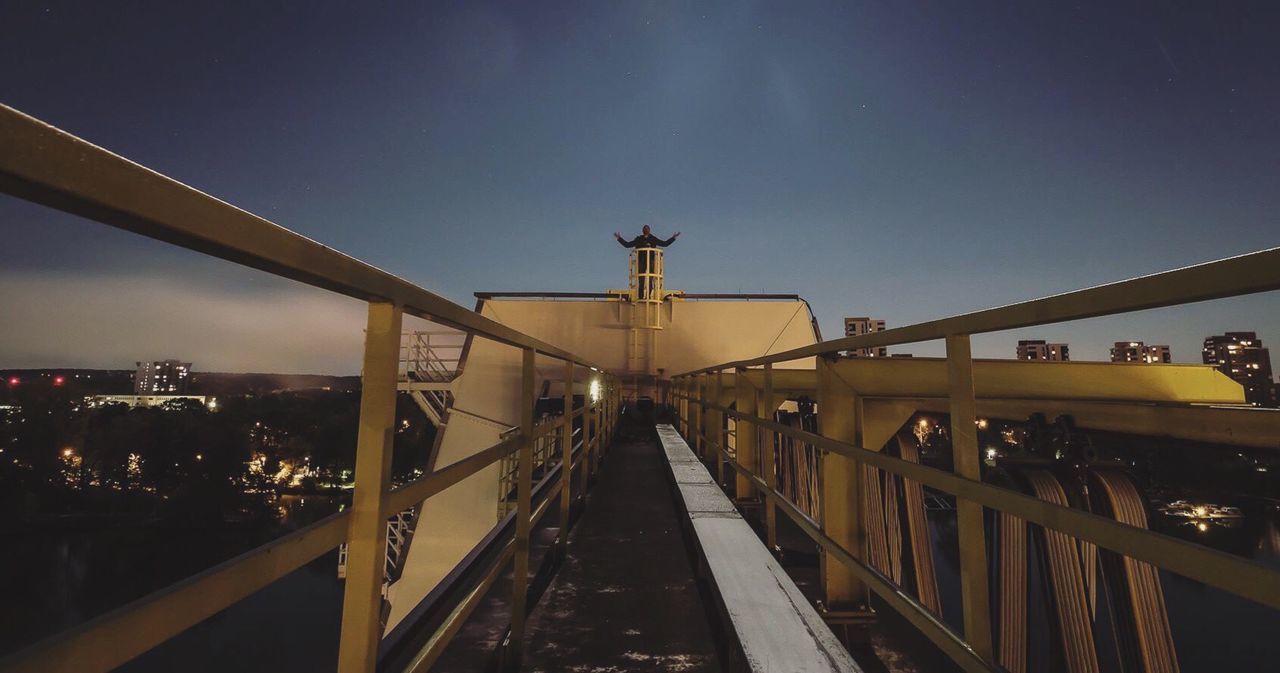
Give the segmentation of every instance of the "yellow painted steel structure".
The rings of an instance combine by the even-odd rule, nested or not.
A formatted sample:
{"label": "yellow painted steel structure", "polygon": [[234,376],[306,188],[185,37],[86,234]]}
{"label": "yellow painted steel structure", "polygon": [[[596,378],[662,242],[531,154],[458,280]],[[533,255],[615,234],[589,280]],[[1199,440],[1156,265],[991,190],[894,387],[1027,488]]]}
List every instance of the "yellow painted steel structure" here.
{"label": "yellow painted steel structure", "polygon": [[[858,336],[838,339],[759,358],[726,362],[672,376],[670,390],[682,415],[680,426],[707,451],[739,472],[823,548],[823,582],[828,600],[858,604],[866,587],[913,624],[966,671],[994,671],[983,508],[996,510],[1274,608],[1280,608],[1280,572],[1255,562],[984,483],[979,478],[975,425],[980,415],[1017,418],[1037,411],[1073,415],[1080,426],[1280,449],[1280,412],[1242,407],[1242,388],[1211,367],[1077,363],[1035,363],[973,360],[968,341],[972,335],[1276,290],[1280,288],[1280,247],[1246,255],[999,308]],[[859,466],[869,466],[957,496],[964,631],[958,634],[914,598],[868,564],[857,495]],[[787,500],[765,477],[733,458],[705,415],[689,413],[693,408],[718,412],[768,432],[767,445],[775,432],[825,451],[822,516],[815,522]],[[814,434],[773,421],[776,398],[763,405],[764,414],[733,409],[701,392],[697,382],[729,371],[779,393],[817,398],[820,433]],[[955,464],[951,473],[883,454],[878,451],[907,418],[918,410],[949,412]],[[946,359],[841,359],[839,353],[856,349],[940,340],[946,340]],[[818,357],[815,370],[774,371],[775,364]]]}

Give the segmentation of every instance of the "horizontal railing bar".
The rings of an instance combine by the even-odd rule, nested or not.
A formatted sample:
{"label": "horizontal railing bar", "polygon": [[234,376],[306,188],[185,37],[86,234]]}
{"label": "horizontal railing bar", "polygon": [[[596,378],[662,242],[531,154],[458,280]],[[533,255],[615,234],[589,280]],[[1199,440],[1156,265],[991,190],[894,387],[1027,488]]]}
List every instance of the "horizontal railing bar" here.
{"label": "horizontal railing bar", "polygon": [[453,609],[423,647],[420,653],[405,670],[409,673],[423,673],[429,670],[451,642],[480,601],[501,574],[514,555],[514,541],[510,541],[504,547],[482,579]]}
{"label": "horizontal railing bar", "polygon": [[563,415],[550,417],[534,426],[533,431],[533,438],[538,439],[563,427]]}
{"label": "horizontal railing bar", "polygon": [[1144,562],[1273,608],[1280,608],[1280,572],[1256,562],[1078,510],[1053,504],[1018,492],[989,485],[917,463],[910,462],[714,404],[706,401],[705,406],[809,444],[980,504]]}
{"label": "horizontal railing bar", "polygon": [[766,482],[722,449],[717,452],[734,469],[774,502],[801,530],[826,551],[832,554],[907,620],[965,671],[988,673],[997,670],[988,666],[965,641],[915,598],[906,593],[897,585],[870,566],[862,563],[836,542],[821,532],[811,519],[778,492],[768,486]]}
{"label": "horizontal railing bar", "polygon": [[462,459],[391,491],[388,497],[388,512],[399,512],[414,506],[498,461],[503,457],[516,451],[523,437],[519,435],[515,435],[477,453]]}
{"label": "horizontal railing bar", "polygon": [[531,527],[536,527],[553,503],[558,505],[555,499],[560,493],[564,483],[565,477],[563,471],[561,477],[550,489],[543,497],[542,502],[533,511],[530,517],[530,523]]}
{"label": "horizontal railing bar", "polygon": [[522,333],[391,274],[140,165],[0,103],[0,192],[253,268],[365,301],[396,303],[410,314],[494,340],[586,366],[593,365],[573,354]]}
{"label": "horizontal railing bar", "polygon": [[331,516],[243,554],[36,644],[0,661],[0,669],[10,673],[83,673],[112,670],[267,586],[346,541],[350,511]]}
{"label": "horizontal railing bar", "polygon": [[839,338],[756,358],[726,363],[682,373],[678,377],[705,372],[790,361],[853,349],[907,344],[942,339],[950,335],[988,333],[1187,304],[1270,291],[1280,289],[1280,246],[1246,254],[1037,299],[858,336]]}

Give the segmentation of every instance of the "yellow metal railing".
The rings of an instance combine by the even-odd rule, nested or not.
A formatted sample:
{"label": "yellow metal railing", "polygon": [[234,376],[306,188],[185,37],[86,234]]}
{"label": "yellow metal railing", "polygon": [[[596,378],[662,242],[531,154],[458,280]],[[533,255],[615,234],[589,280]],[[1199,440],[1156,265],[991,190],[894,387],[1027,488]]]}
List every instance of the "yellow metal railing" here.
{"label": "yellow metal railing", "polygon": [[[527,608],[530,529],[552,505],[550,496],[535,512],[530,508],[534,441],[561,422],[564,465],[571,465],[572,418],[585,417],[580,465],[584,490],[614,425],[620,401],[618,382],[585,359],[498,323],[404,280],[139,165],[6,106],[0,105],[0,192],[368,302],[353,507],[1,660],[0,669],[17,672],[110,671],[344,543],[349,544],[338,670],[344,673],[373,673],[382,631],[380,620],[388,517],[418,504],[511,454],[518,455],[516,536],[486,576],[450,614],[412,664],[411,671],[426,670],[509,561],[514,567],[509,658],[519,660]],[[396,489],[391,488],[390,459],[401,354],[402,316],[408,314],[518,348],[522,353],[522,416],[517,435]],[[532,418],[535,392],[534,361],[539,355],[564,362],[566,410],[570,410],[579,366],[604,392],[584,409],[535,427]],[[572,473],[567,470],[553,492],[559,495],[562,521],[568,521]],[[561,550],[568,531],[561,526]]]}
{"label": "yellow metal railing", "polygon": [[[1280,608],[1280,571],[1246,559],[981,482],[980,476],[970,335],[1125,313],[1280,289],[1280,247],[1254,253],[1012,305],[859,336],[836,339],[759,358],[724,363],[674,376],[666,386],[667,399],[677,405],[680,429],[703,456],[740,473],[751,488],[765,495],[766,532],[771,544],[775,538],[775,511],[780,509],[823,549],[824,553],[913,624],[966,671],[995,671],[983,507],[1002,512],[1273,608]],[[867,465],[956,496],[960,555],[960,580],[964,615],[962,635],[868,563],[862,548],[861,522],[843,516],[839,526],[813,520],[778,492],[772,468],[773,432],[851,461],[856,475]],[[940,340],[946,343],[947,384],[954,466],[949,472],[882,454],[877,446],[863,446],[856,418],[856,390],[834,372],[833,360],[841,351]],[[785,425],[757,414],[753,404],[748,413],[726,406],[725,372],[763,371],[763,400],[774,400],[774,365],[814,358],[820,435]],[[725,418],[766,431],[763,461],[726,450]],[[771,468],[758,470],[743,459]],[[1203,408],[1187,406],[1187,412],[1204,412]]]}

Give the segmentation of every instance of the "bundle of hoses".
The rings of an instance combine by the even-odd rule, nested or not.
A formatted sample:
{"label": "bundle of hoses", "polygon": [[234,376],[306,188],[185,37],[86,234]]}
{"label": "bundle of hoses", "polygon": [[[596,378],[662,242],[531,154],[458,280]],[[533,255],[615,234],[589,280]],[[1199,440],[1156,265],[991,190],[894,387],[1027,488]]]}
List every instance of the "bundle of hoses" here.
{"label": "bundle of hoses", "polygon": [[[819,454],[815,447],[776,432],[775,463],[778,488],[785,497],[811,518],[817,520],[820,516],[819,479]],[[780,412],[778,420],[792,427],[812,432],[816,430],[815,418],[799,413]]]}
{"label": "bundle of hoses", "polygon": [[[1093,629],[1096,616],[1096,573],[1099,560],[1107,585],[1120,662],[1125,673],[1178,673],[1179,669],[1158,572],[1153,566],[1078,541],[1062,533],[1035,527],[1034,534],[1051,624],[1050,628],[1062,669],[1068,673],[1091,673],[1100,670]],[[1009,673],[1026,673],[1028,664],[1027,657],[1028,526],[1024,520],[1002,513],[997,516],[996,546],[997,598],[997,661]],[[1099,514],[1145,530],[1148,523],[1142,497],[1126,474],[1112,470],[1091,470],[1090,507]],[[1060,482],[1047,468],[1026,468],[1020,470],[1035,497],[1063,506],[1070,505]]]}
{"label": "bundle of hoses", "polygon": [[[867,538],[867,551],[870,565],[897,584],[905,588],[904,559],[909,557],[912,581],[919,602],[938,616],[942,613],[925,505],[923,487],[919,482],[901,477],[864,465],[862,473],[862,499],[863,523]],[[904,432],[897,436],[896,448],[899,459],[919,463],[919,453],[915,437]],[[904,520],[909,543],[904,549],[903,528]]]}

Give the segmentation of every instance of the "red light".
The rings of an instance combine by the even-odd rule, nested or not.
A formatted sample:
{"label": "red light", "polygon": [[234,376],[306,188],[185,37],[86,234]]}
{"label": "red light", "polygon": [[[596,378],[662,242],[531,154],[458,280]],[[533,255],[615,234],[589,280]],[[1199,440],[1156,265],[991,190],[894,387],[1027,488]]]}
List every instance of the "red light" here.
{"label": "red light", "polygon": [[54,386],[62,386],[65,382],[65,378],[60,375],[54,377],[53,382]]}
{"label": "red light", "polygon": [[9,385],[11,386],[15,386],[19,384],[21,380],[17,377],[11,377],[8,381]]}

